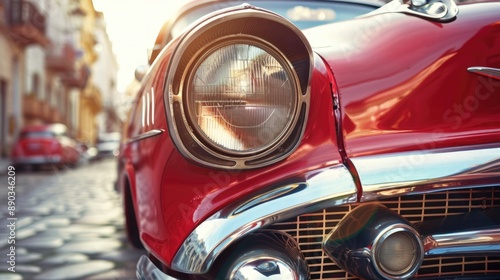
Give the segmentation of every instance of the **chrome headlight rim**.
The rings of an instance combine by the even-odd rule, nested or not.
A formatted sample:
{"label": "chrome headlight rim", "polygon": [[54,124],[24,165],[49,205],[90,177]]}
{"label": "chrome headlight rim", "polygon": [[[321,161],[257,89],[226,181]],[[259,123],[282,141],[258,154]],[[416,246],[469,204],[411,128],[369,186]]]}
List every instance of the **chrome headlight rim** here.
{"label": "chrome headlight rim", "polygon": [[[262,157],[274,151],[280,147],[292,133],[294,128],[297,124],[300,114],[300,106],[302,102],[302,98],[299,90],[300,86],[298,77],[289,60],[273,45],[268,42],[252,36],[245,36],[235,39],[231,36],[218,39],[214,43],[199,51],[192,59],[188,65],[180,83],[179,95],[182,100],[182,107],[184,124],[190,128],[189,131],[194,140],[209,153],[215,156],[230,160],[239,159],[247,161]],[[261,49],[278,61],[291,81],[292,90],[291,94],[294,103],[290,106],[290,117],[282,130],[276,138],[263,146],[256,148],[240,151],[228,149],[214,143],[194,121],[194,113],[190,107],[193,101],[190,100],[189,87],[199,66],[212,54],[221,49],[233,45],[246,45],[255,47]]]}
{"label": "chrome headlight rim", "polygon": [[[299,145],[305,130],[309,110],[310,96],[310,81],[312,74],[314,56],[310,45],[302,32],[288,20],[272,12],[244,4],[212,13],[201,19],[188,28],[180,37],[173,40],[160,55],[169,56],[164,89],[164,101],[169,135],[178,152],[182,154],[187,160],[204,167],[229,170],[238,170],[253,169],[273,164],[288,157]],[[186,72],[192,65],[192,59],[197,56],[199,49],[204,48],[220,38],[234,40],[242,38],[252,38],[274,47],[287,60],[297,79],[298,103],[297,121],[290,127],[289,132],[275,148],[252,154],[238,155],[218,151],[196,139],[193,135],[192,128],[185,124],[188,122],[184,110],[183,100],[184,82],[186,78]]]}

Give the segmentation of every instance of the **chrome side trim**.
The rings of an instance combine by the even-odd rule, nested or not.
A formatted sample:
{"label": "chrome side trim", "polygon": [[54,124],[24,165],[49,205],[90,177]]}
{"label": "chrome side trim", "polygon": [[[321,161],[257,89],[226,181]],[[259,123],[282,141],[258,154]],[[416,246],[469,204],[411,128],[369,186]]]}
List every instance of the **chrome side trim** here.
{"label": "chrome side trim", "polygon": [[474,254],[485,254],[492,255],[490,254],[500,255],[500,229],[486,229],[488,230],[483,230],[459,232],[431,235],[424,238],[425,256],[451,256],[455,255],[458,256]]}
{"label": "chrome side trim", "polygon": [[134,137],[129,139],[127,142],[129,143],[142,140],[148,138],[153,137],[160,134],[164,132],[164,130],[158,129],[154,129],[138,135]]}
{"label": "chrome side trim", "polygon": [[356,202],[357,194],[356,186],[348,169],[344,165],[340,164],[335,166],[319,170],[311,171],[304,176],[305,181],[280,187],[274,190],[231,205],[217,212],[197,227],[188,237],[181,246],[174,258],[172,264],[172,269],[186,273],[202,274],[207,272],[220,253],[235,241],[242,237],[277,221],[300,215],[304,213],[338,205]]}
{"label": "chrome side trim", "polygon": [[142,280],[180,280],[178,279],[167,275],[155,266],[147,256],[143,255],[144,256],[141,256],[137,264],[136,269],[136,275],[137,279]]}
{"label": "chrome side trim", "polygon": [[439,149],[431,151],[418,151],[392,154],[381,156],[370,156],[351,158],[358,173],[363,189],[361,201],[369,201],[384,197],[406,194],[411,194],[469,187],[482,187],[500,185],[500,147],[485,146],[465,147],[461,149]]}
{"label": "chrome side trim", "polygon": [[500,69],[496,68],[484,67],[469,67],[467,70],[472,73],[495,79],[500,80]]}

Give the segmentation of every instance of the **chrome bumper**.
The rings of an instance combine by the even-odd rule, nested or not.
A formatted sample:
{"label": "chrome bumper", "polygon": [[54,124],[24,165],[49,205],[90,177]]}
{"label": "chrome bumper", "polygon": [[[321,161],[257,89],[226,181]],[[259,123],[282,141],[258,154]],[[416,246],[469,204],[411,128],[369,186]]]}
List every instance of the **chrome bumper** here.
{"label": "chrome bumper", "polygon": [[[235,241],[250,233],[271,225],[279,221],[327,208],[349,204],[357,201],[357,195],[361,195],[361,202],[405,195],[436,192],[467,187],[474,188],[500,185],[500,177],[494,175],[500,164],[499,147],[481,147],[470,151],[461,151],[444,149],[426,153],[412,152],[394,154],[390,157],[382,157],[370,156],[352,159],[358,171],[364,192],[359,194],[350,172],[344,165],[340,164],[305,174],[303,181],[279,187],[273,190],[230,205],[214,214],[202,223],[188,236],[175,255],[171,265],[173,270],[188,274],[203,274],[207,272],[221,252]],[[435,243],[429,241],[425,248],[425,256],[439,256],[446,245],[435,245],[450,236],[434,235]],[[466,245],[459,248],[446,251],[474,250],[478,252],[482,246]],[[408,168],[398,168],[402,163],[409,162]],[[487,238],[500,239],[496,233]]]}
{"label": "chrome bumper", "polygon": [[167,275],[155,266],[147,256],[143,255],[144,256],[141,256],[138,262],[136,269],[136,273],[137,279],[142,280],[180,280],[177,278],[172,277],[168,275]]}
{"label": "chrome bumper", "polygon": [[291,218],[309,212],[330,207],[356,202],[357,190],[351,174],[344,165],[340,164],[331,167],[312,171],[304,175],[304,181],[284,186],[246,200],[235,203],[217,212],[198,226],[188,237],[177,252],[172,263],[172,269],[187,274],[201,274],[206,273],[221,252],[236,240],[250,233],[272,224],[279,220]]}

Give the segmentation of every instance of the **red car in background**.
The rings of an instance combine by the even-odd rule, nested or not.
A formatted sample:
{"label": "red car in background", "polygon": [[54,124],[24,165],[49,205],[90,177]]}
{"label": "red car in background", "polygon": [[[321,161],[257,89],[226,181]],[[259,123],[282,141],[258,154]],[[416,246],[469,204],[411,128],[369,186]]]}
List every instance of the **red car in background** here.
{"label": "red car in background", "polygon": [[[193,1],[164,25],[127,124],[119,157],[119,187],[123,193],[128,235],[134,245],[145,247],[148,252],[138,263],[137,274],[140,279],[476,279],[499,279],[500,269],[500,3],[476,3],[457,6],[452,0],[431,0],[393,1],[374,11],[343,22],[321,22],[341,14],[332,3],[356,4],[340,1],[249,1],[249,5],[236,1]],[[316,20],[317,26],[301,25]]]}
{"label": "red car in background", "polygon": [[59,167],[66,165],[73,166],[77,165],[81,154],[77,142],[67,135],[67,127],[62,124],[44,124],[42,125],[33,125],[27,126],[22,129],[16,142],[13,146],[11,156],[11,160],[14,165],[18,167],[33,167],[38,168],[47,165],[53,165]]}

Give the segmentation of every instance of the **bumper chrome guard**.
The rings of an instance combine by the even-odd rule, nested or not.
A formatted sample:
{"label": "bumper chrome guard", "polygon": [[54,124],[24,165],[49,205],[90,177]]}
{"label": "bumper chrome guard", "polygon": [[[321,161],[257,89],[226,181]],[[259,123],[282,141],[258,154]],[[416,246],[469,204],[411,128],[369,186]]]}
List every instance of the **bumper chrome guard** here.
{"label": "bumper chrome guard", "polygon": [[327,168],[306,173],[304,182],[284,186],[227,207],[217,212],[201,224],[189,235],[176,254],[172,263],[172,269],[181,272],[191,274],[202,274],[207,272],[219,254],[232,243],[242,237],[277,221],[300,215],[309,212],[329,207],[356,202],[357,191],[354,181],[348,169],[344,165],[340,164]]}

